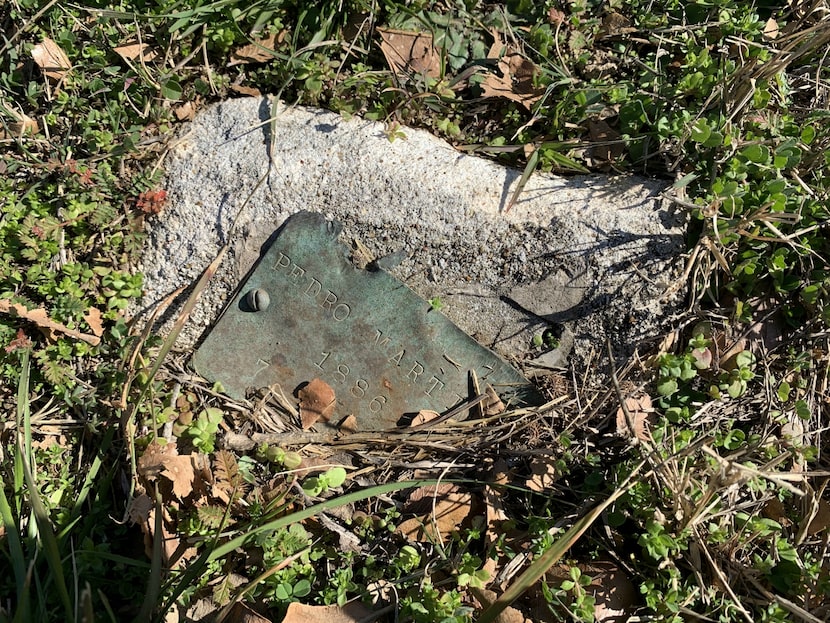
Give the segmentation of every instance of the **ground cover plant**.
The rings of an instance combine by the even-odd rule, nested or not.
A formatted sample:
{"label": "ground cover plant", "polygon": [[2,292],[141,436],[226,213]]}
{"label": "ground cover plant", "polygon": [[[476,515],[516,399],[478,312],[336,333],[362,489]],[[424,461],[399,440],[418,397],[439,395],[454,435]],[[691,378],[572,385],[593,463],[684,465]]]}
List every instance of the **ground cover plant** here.
{"label": "ground cover plant", "polygon": [[[830,29],[827,2],[654,1],[432,2],[152,1],[66,3],[11,0],[0,6],[0,396],[4,406],[0,431],[0,620],[161,620],[174,611],[192,619],[297,620],[313,616],[420,621],[595,620],[823,621],[828,619],[827,371],[830,294],[827,235],[830,137],[827,56]],[[627,362],[604,360],[612,382],[597,386],[581,371],[546,379],[550,403],[541,409],[480,412],[486,426],[450,422],[387,438],[357,433],[323,444],[298,425],[296,400],[267,393],[236,404],[192,377],[165,340],[128,321],[125,313],[142,288],[133,264],[145,221],[165,210],[159,163],[172,132],[204,105],[229,97],[278,93],[288,103],[312,104],[384,122],[391,141],[408,125],[425,126],[462,149],[534,172],[634,171],[667,179],[665,199],[690,215],[689,258],[677,287],[688,291],[688,312],[674,330]]]}

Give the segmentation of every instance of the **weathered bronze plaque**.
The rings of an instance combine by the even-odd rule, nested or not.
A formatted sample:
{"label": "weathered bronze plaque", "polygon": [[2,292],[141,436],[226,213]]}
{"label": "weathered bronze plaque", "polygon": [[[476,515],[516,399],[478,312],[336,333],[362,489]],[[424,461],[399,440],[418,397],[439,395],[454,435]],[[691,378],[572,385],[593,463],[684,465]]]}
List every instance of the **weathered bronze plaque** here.
{"label": "weathered bronze plaque", "polygon": [[512,398],[514,405],[538,401],[538,396],[524,377],[493,353],[478,344],[396,278],[382,270],[360,270],[348,259],[346,248],[336,240],[342,227],[317,214],[304,211],[289,218],[197,351],[193,359],[198,374],[221,383],[229,396],[242,398],[248,389],[278,384],[287,395],[316,377],[324,380],[335,390],[337,401],[333,422],[353,413],[359,430],[370,431],[396,427],[404,416],[426,408],[442,413],[470,397],[469,370],[475,371],[481,384],[492,384],[502,397]]}

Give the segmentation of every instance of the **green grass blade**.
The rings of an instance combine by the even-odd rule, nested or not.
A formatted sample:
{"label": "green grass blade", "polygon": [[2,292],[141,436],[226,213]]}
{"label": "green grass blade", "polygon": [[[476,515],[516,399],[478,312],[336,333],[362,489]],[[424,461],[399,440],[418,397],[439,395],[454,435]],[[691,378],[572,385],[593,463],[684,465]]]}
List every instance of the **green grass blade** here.
{"label": "green grass blade", "polygon": [[23,365],[18,386],[17,423],[17,432],[15,464],[21,466],[29,500],[35,522],[30,522],[30,534],[36,523],[37,533],[43,546],[47,562],[50,569],[61,601],[65,611],[65,620],[74,622],[74,612],[65,579],[58,542],[45,506],[39,494],[33,472],[34,462],[33,458],[29,398],[29,352],[24,352],[23,357]]}
{"label": "green grass blade", "polygon": [[536,168],[539,160],[539,149],[536,147],[528,158],[524,171],[503,213],[509,212],[517,201],[527,182]]}
{"label": "green grass blade", "polygon": [[496,620],[501,613],[539,580],[582,536],[601,514],[609,506],[628,490],[643,463],[636,467],[626,481],[617,488],[612,495],[581,518],[528,567],[504,592],[495,602],[486,607],[478,619],[477,623],[491,623]]}
{"label": "green grass blade", "polygon": [[24,589],[26,581],[26,561],[19,533],[19,527],[15,521],[12,511],[7,499],[4,488],[0,485],[0,519],[2,519],[5,533],[5,537],[8,544],[12,567],[15,578],[16,589],[17,593],[17,603],[21,605],[24,595]]}
{"label": "green grass blade", "polygon": [[163,543],[164,539],[162,503],[160,492],[155,491],[155,504],[153,542],[151,565],[146,591],[141,610],[134,620],[137,623],[151,620],[160,595],[162,582]]}
{"label": "green grass blade", "polygon": [[[71,622],[75,620],[74,613],[65,578],[57,539],[50,521],[47,510],[37,489],[35,479],[27,461],[24,458],[24,475],[29,495],[29,501],[37,524],[39,536],[41,540],[48,565],[52,573],[59,597],[65,610],[65,620]],[[18,453],[22,451],[18,443]]]}
{"label": "green grass blade", "polygon": [[343,495],[269,522],[253,529],[217,547],[209,548],[192,563],[185,573],[176,579],[177,584],[157,617],[163,618],[164,613],[172,606],[184,590],[202,573],[204,568],[209,562],[222,558],[236,549],[243,546],[248,539],[257,534],[273,531],[314,516],[326,510],[372,497],[405,489],[439,484],[438,480],[415,480],[379,485]]}

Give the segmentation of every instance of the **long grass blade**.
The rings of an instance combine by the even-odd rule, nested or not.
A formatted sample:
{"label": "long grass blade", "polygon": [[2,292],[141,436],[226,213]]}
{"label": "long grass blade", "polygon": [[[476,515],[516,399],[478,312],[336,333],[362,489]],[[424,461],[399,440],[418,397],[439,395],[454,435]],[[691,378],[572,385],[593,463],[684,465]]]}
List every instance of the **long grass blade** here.
{"label": "long grass blade", "polygon": [[493,623],[506,608],[523,594],[531,587],[575,544],[602,513],[609,506],[628,490],[644,462],[643,461],[615,491],[612,495],[581,518],[528,567],[504,592],[496,601],[488,606],[477,619],[478,623]]}
{"label": "long grass blade", "polygon": [[191,564],[187,571],[176,579],[176,584],[161,611],[157,613],[157,621],[164,615],[188,586],[192,585],[193,581],[202,574],[205,567],[208,563],[223,557],[245,544],[252,536],[265,532],[271,532],[314,516],[326,510],[373,497],[405,489],[439,484],[439,480],[414,480],[380,485],[343,495],[269,522],[253,529],[219,546],[209,547],[204,551],[202,555]]}
{"label": "long grass blade", "polygon": [[0,485],[0,519],[2,520],[5,534],[5,538],[8,544],[12,568],[14,574],[15,580],[18,607],[23,603],[27,564],[19,534],[19,527],[15,521],[11,507],[6,496],[4,488]]}
{"label": "long grass blade", "polygon": [[[72,623],[75,619],[74,611],[67,586],[57,539],[46,508],[38,491],[34,476],[27,460],[24,458],[23,463],[25,480],[29,497],[29,501],[37,524],[38,532],[57,592],[65,611],[65,620]],[[17,452],[22,453],[22,449],[19,442]]]}
{"label": "long grass blade", "polygon": [[539,159],[539,150],[537,147],[528,158],[524,171],[504,211],[505,214],[510,211],[520,196],[532,174],[536,169]]}

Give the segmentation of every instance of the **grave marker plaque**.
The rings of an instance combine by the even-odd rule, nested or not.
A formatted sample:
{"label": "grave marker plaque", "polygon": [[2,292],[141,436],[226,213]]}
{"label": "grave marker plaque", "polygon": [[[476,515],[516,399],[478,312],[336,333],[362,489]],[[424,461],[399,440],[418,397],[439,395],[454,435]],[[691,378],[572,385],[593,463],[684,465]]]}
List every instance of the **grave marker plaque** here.
{"label": "grave marker plaque", "polygon": [[316,377],[325,380],[334,390],[338,401],[332,423],[352,413],[356,418],[359,431],[377,431],[397,426],[404,415],[427,409],[444,412],[470,397],[469,371],[474,369],[482,385],[490,384],[514,405],[539,402],[539,396],[525,378],[498,356],[481,346],[397,279],[383,270],[364,270],[353,265],[344,246],[337,239],[342,226],[316,213],[302,212],[288,218],[193,357],[197,372],[212,381],[219,381],[229,396],[242,399],[248,390],[279,384],[287,396]]}

